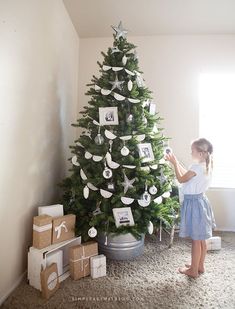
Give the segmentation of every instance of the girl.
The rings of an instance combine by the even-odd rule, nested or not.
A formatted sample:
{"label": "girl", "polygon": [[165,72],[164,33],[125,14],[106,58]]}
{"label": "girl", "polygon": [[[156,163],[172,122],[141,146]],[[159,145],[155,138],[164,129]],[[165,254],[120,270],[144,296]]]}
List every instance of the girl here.
{"label": "girl", "polygon": [[212,209],[204,193],[209,186],[211,179],[211,175],[213,163],[212,159],[213,147],[211,143],[204,138],[196,139],[191,145],[193,163],[187,171],[178,161],[174,154],[170,153],[166,154],[166,159],[173,164],[175,171],[176,177],[180,183],[183,183],[182,188],[182,192],[184,197],[181,209],[180,231],[179,236],[182,237],[190,237],[192,240],[191,264],[186,264],[184,268],[179,268],[179,272],[194,278],[198,277],[199,274],[205,272],[204,265],[205,257],[207,252],[206,241],[204,241],[212,236],[212,229],[216,226]]}

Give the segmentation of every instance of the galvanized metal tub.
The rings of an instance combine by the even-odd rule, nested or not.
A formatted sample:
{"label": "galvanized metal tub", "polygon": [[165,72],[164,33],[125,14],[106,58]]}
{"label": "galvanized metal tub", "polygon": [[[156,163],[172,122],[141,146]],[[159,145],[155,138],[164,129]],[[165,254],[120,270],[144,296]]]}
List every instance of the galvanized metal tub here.
{"label": "galvanized metal tub", "polygon": [[141,255],[143,253],[144,245],[144,240],[145,236],[143,233],[140,240],[138,240],[130,233],[129,233],[118,235],[111,233],[107,234],[107,244],[105,244],[106,240],[106,234],[100,233],[99,233],[97,237],[99,252],[100,253],[104,254],[107,258],[114,260],[129,260]]}

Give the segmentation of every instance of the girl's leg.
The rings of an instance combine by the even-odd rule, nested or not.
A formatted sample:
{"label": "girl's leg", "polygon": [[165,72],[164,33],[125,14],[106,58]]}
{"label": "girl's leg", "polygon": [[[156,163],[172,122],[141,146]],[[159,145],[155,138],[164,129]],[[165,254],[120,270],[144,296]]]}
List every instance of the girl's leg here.
{"label": "girl's leg", "polygon": [[179,272],[187,275],[194,278],[198,277],[199,261],[200,263],[201,253],[201,241],[199,240],[192,240],[191,260],[191,267],[189,268],[179,268]]}
{"label": "girl's leg", "polygon": [[[203,273],[205,272],[204,263],[207,252],[207,247],[206,242],[205,240],[201,240],[201,256],[200,258],[198,271],[199,273]],[[191,268],[191,264],[186,264],[184,265],[188,268]]]}
{"label": "girl's leg", "polygon": [[201,240],[201,257],[199,262],[199,266],[200,272],[204,272],[205,271],[204,267],[204,263],[207,252],[207,247],[206,242],[205,240]]}

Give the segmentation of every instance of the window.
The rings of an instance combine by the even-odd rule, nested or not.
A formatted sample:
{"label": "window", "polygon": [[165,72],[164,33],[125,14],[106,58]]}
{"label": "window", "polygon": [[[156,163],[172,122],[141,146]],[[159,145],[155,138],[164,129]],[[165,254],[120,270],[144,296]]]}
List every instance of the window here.
{"label": "window", "polygon": [[235,188],[235,74],[227,73],[229,74],[224,73],[220,74],[201,74],[199,80],[199,131],[200,137],[208,138],[212,143],[214,147],[214,166],[212,187],[227,188]]}

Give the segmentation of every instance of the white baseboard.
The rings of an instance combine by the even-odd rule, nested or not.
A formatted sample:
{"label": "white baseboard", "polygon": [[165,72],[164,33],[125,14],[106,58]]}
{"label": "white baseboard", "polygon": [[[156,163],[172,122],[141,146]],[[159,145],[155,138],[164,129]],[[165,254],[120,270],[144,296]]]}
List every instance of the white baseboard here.
{"label": "white baseboard", "polygon": [[213,231],[217,232],[215,231],[228,232],[235,232],[235,229],[221,228],[217,228]]}
{"label": "white baseboard", "polygon": [[16,281],[13,285],[7,292],[8,293],[4,293],[6,294],[2,296],[1,294],[0,298],[0,307],[3,303],[10,295],[17,287],[22,281],[25,277],[27,272],[26,270]]}

